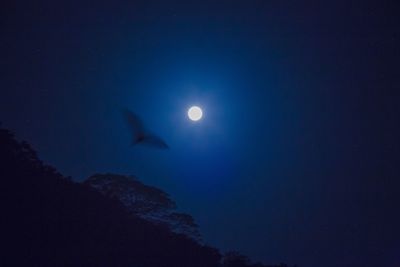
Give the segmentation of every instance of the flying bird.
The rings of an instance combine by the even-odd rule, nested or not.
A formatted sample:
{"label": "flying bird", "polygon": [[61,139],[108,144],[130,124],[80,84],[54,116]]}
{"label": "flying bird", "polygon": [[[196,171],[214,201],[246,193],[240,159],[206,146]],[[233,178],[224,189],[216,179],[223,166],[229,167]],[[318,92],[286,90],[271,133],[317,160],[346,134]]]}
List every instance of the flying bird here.
{"label": "flying bird", "polygon": [[132,141],[131,145],[141,144],[160,149],[168,149],[169,147],[164,140],[157,136],[151,133],[145,128],[143,123],[141,119],[135,114],[128,109],[124,109],[123,112],[124,117],[131,131],[132,137]]}

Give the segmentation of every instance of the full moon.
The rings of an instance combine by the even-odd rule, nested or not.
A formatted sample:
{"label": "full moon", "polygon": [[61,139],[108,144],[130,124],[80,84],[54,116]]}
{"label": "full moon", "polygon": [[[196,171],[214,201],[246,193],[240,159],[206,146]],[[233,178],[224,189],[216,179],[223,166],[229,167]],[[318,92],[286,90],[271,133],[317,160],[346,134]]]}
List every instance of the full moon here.
{"label": "full moon", "polygon": [[200,107],[196,106],[191,106],[193,107],[190,107],[188,111],[188,115],[189,119],[193,121],[197,121],[201,119],[203,114],[202,109]]}

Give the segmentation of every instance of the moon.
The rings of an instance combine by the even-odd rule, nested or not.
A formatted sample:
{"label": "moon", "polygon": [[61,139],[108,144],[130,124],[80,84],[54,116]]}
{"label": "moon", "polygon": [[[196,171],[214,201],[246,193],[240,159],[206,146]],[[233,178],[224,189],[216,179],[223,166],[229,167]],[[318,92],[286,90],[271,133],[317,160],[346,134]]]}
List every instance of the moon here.
{"label": "moon", "polygon": [[203,115],[202,109],[200,107],[196,106],[193,106],[189,108],[187,114],[190,120],[195,121],[197,121],[201,119]]}

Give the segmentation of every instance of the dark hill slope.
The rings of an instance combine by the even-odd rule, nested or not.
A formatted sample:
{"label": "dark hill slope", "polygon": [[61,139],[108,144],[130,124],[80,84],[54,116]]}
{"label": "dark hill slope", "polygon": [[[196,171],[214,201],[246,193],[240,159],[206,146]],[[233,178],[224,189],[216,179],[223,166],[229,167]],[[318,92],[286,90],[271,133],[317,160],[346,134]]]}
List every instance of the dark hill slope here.
{"label": "dark hill slope", "polygon": [[143,184],[135,177],[108,173],[106,174],[95,174],[84,181],[84,184],[111,198],[118,199],[127,210],[130,213],[154,224],[166,227],[171,231],[175,233],[182,234],[200,243],[202,242],[198,227],[191,215],[184,213],[176,212],[177,204],[171,199],[167,193],[157,188]]}
{"label": "dark hill slope", "polygon": [[0,147],[1,239],[2,255],[0,259],[0,266],[84,266],[177,267],[208,267],[219,266],[220,255],[216,249],[200,245],[184,236],[175,234],[163,227],[159,227],[128,213],[120,203],[82,185],[74,183],[61,175],[53,168],[42,163],[28,144],[16,141],[12,133],[4,129],[0,129]]}

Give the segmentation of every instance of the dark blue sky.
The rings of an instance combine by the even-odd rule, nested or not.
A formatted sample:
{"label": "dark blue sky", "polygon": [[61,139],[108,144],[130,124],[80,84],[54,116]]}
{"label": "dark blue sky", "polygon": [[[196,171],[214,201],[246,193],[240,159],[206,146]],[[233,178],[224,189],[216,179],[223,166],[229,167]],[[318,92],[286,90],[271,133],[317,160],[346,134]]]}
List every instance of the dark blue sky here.
{"label": "dark blue sky", "polygon": [[[79,182],[94,173],[112,172],[137,175],[143,182],[157,186],[170,193],[180,208],[196,217],[206,242],[223,249],[237,249],[255,259],[269,263],[284,262],[310,267],[325,266],[392,266],[400,263],[400,141],[399,113],[400,87],[400,35],[399,8],[395,1],[335,1],[331,3],[316,3],[296,1],[99,1],[90,3],[69,1],[13,1],[1,7],[0,66],[0,120],[35,147],[42,159]],[[124,106],[140,114],[150,128],[164,137],[171,147],[168,152],[129,146],[129,134],[120,112]],[[197,123],[189,122],[185,112],[193,103],[204,108],[204,119]]]}

